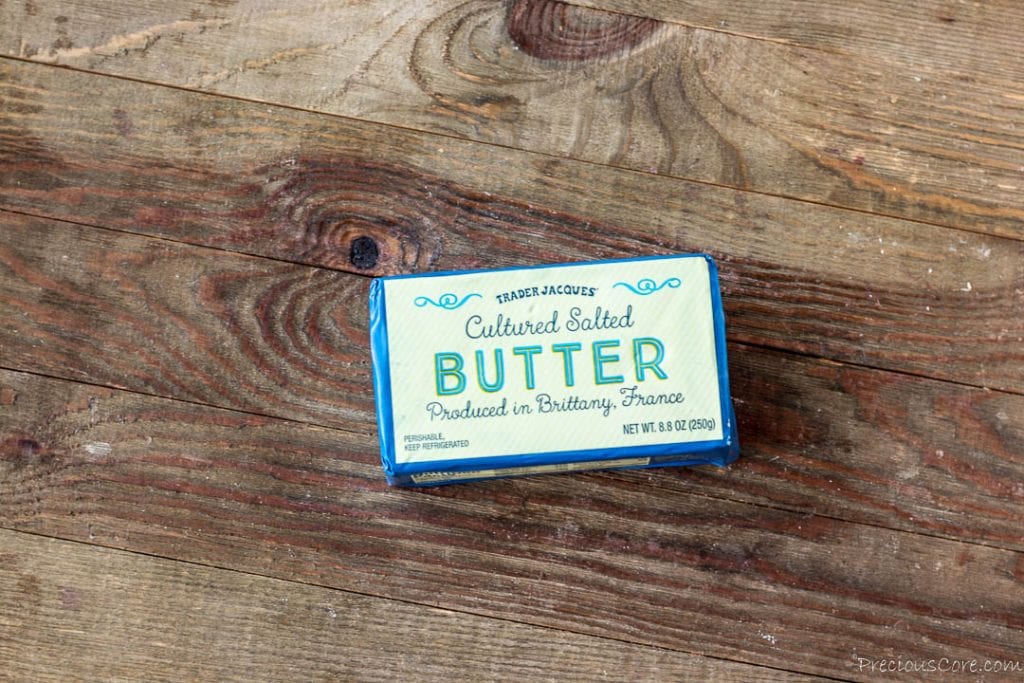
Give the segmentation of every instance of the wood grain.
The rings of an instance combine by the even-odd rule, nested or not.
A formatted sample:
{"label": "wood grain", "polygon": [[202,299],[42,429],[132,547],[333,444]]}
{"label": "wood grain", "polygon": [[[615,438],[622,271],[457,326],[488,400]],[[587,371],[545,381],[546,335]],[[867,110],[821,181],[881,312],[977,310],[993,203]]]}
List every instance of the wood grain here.
{"label": "wood grain", "polygon": [[[920,47],[957,31],[962,36],[943,45],[952,54],[946,61],[884,51],[855,55],[801,47],[540,0],[441,0],[423,5],[391,0],[325,5],[309,0],[281,4],[255,0],[216,6],[195,2],[144,2],[127,15],[118,3],[96,0],[69,8],[59,2],[39,2],[35,15],[12,2],[1,8],[0,49],[10,56],[391,124],[549,154],[936,223],[1021,239],[1024,215],[1021,117],[1024,103],[1017,46],[1021,10],[975,9],[970,20],[937,34],[923,31],[909,43]],[[730,11],[769,25],[793,3],[772,1],[764,11],[737,6]],[[831,2],[822,22],[841,22],[850,14],[882,23],[868,5],[839,12]],[[890,30],[914,36],[913,23],[892,23]],[[910,6],[886,11],[904,17],[919,11]],[[998,59],[973,53],[985,43]],[[931,25],[936,16],[920,15],[914,23]],[[793,30],[815,34],[816,22]],[[950,8],[946,14],[967,15],[973,10]],[[841,24],[843,31],[856,31],[856,22]]]}
{"label": "wood grain", "polygon": [[347,274],[26,217],[5,213],[0,216],[4,240],[0,247],[0,348],[4,365],[191,401],[345,428],[365,429],[374,416],[366,308],[369,280]]}
{"label": "wood grain", "polygon": [[[0,87],[0,207],[238,251],[369,274],[512,265],[704,250],[720,260],[730,338],[744,342],[1009,391],[1024,392],[1024,245],[1019,241],[984,236],[546,157],[379,126],[249,104],[39,66],[5,62]],[[29,259],[41,266],[54,256],[30,243],[18,249],[37,249]]]}
{"label": "wood grain", "polygon": [[[463,0],[269,3],[265,0],[143,0],[129,10],[108,0],[0,2],[0,679],[436,678],[789,680],[802,674],[877,681],[860,663],[880,658],[1024,661],[1024,216],[1022,8],[1009,1],[797,4],[611,0]],[[366,275],[703,250],[721,264],[743,457],[729,469],[684,468],[529,478],[416,491],[388,489],[379,470],[366,339]]]}
{"label": "wood grain", "polygon": [[665,488],[780,507],[810,515],[822,515],[1024,551],[1024,397],[954,386],[893,373],[881,373],[739,346],[730,347],[731,383],[739,424],[743,462],[729,469],[706,468],[664,469],[651,476],[641,472],[617,475]]}
{"label": "wood grain", "polygon": [[471,680],[618,680],[801,681],[811,677],[691,655],[399,602],[0,530],[0,659],[4,680],[205,681],[289,680],[432,681]]}
{"label": "wood grain", "polygon": [[[374,409],[366,325],[367,280],[351,275],[12,214],[0,214],[8,245],[0,245],[0,331],[0,356],[8,367],[363,433],[374,433]],[[734,344],[731,353],[732,392],[737,402],[745,463],[739,472],[667,470],[657,484],[796,510],[1024,550],[1019,520],[1024,516],[1024,397],[806,359]]]}
{"label": "wood grain", "polygon": [[872,676],[856,669],[857,657],[1024,659],[1024,554],[684,493],[608,475],[551,476],[418,490],[387,489],[376,466],[373,437],[4,371],[0,375],[6,395],[0,453],[0,522],[4,527],[489,616],[515,619],[541,626],[810,673],[868,681]]}
{"label": "wood grain", "polygon": [[863,57],[896,59],[907,65],[927,64],[1018,79],[1024,65],[1024,55],[1019,48],[1021,31],[1024,26],[1024,8],[1013,0],[1000,0],[972,3],[925,0],[909,3],[886,0],[864,0],[854,3],[839,0],[817,2],[811,7],[799,0],[767,0],[738,3],[725,0],[572,0],[572,4],[630,14],[702,28]]}

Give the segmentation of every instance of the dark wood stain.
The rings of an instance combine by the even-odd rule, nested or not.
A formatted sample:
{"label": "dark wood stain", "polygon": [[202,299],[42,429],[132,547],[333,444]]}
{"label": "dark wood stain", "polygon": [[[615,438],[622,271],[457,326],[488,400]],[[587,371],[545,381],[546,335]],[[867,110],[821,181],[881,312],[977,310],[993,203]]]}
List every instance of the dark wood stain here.
{"label": "dark wood stain", "polygon": [[627,54],[657,30],[659,22],[645,18],[628,16],[583,8],[554,0],[513,0],[508,9],[507,26],[509,35],[516,45],[529,55],[542,59],[570,62],[580,62]]}
{"label": "dark wood stain", "polygon": [[69,34],[67,25],[69,20],[67,16],[62,15],[58,15],[54,20],[57,36],[56,40],[51,44],[54,51],[65,50],[75,46]]}
{"label": "dark wood stain", "polygon": [[118,134],[124,137],[129,137],[131,136],[134,125],[130,117],[126,111],[116,107],[113,111],[113,122]]}
{"label": "dark wood stain", "polygon": [[12,446],[9,450],[11,454],[11,459],[22,462],[31,462],[43,449],[41,444],[33,438],[13,438],[10,440]]}

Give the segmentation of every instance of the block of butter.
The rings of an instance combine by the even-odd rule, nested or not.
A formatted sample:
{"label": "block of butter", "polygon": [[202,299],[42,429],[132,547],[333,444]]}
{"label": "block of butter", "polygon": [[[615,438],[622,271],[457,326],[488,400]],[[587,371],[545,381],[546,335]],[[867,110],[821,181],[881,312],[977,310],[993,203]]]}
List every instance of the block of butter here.
{"label": "block of butter", "polygon": [[493,270],[417,274],[374,279],[370,291],[370,328],[377,416],[383,468],[390,484],[419,486],[549,472],[703,464],[726,465],[738,456],[738,440],[729,389],[722,308],[715,262],[704,254],[681,255]]}

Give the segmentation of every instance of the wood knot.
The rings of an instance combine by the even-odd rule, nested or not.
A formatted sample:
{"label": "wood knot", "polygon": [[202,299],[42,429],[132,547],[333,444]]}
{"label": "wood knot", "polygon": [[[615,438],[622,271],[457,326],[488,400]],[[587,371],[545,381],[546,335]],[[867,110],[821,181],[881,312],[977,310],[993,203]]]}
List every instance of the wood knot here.
{"label": "wood knot", "polygon": [[[463,269],[492,265],[550,261],[553,248],[564,259],[623,256],[620,239],[603,242],[594,236],[603,233],[603,225],[571,215],[548,211],[426,173],[419,167],[348,157],[294,158],[256,170],[239,193],[261,195],[259,207],[245,206],[246,228],[231,237],[238,242],[261,241],[261,252],[283,254],[290,260],[367,275],[386,275],[433,270],[440,266]],[[498,260],[488,251],[499,243],[502,259]]]}
{"label": "wood knot", "polygon": [[374,275],[425,269],[435,260],[441,247],[441,236],[451,207],[447,199],[451,193],[434,179],[407,167],[368,162],[357,158],[334,157],[293,159],[260,170],[257,187],[273,190],[262,211],[275,226],[274,237],[280,251],[305,263]]}
{"label": "wood knot", "polygon": [[27,459],[33,457],[39,453],[42,449],[41,444],[36,440],[28,438],[23,438],[18,440],[17,445],[20,457]]}
{"label": "wood knot", "polygon": [[373,269],[377,264],[379,256],[379,247],[374,239],[365,235],[354,238],[351,243],[349,255],[349,261],[355,268],[363,270]]}
{"label": "wood knot", "polygon": [[513,0],[508,13],[507,24],[509,36],[522,51],[536,58],[563,61],[585,61],[627,52],[651,35],[660,23],[656,20],[579,7],[552,0]]}
{"label": "wood knot", "polygon": [[19,466],[26,466],[37,462],[42,458],[47,455],[44,445],[37,440],[27,436],[13,436],[0,443],[0,459],[5,459]]}

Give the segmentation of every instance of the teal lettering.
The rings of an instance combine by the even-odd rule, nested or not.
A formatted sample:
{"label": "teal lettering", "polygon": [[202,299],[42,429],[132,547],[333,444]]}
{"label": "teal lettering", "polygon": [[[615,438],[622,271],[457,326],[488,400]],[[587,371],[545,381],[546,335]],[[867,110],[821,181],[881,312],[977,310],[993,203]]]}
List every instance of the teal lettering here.
{"label": "teal lettering", "polygon": [[477,378],[479,386],[484,392],[493,393],[502,390],[504,383],[504,373],[503,354],[500,348],[494,351],[496,370],[496,376],[493,383],[488,383],[485,376],[484,359],[484,352],[478,349],[475,354],[476,362]]}
{"label": "teal lettering", "polygon": [[524,361],[525,379],[527,389],[534,389],[536,384],[535,379],[533,356],[542,352],[542,347],[538,345],[531,345],[533,346],[514,347],[512,351],[514,355],[522,356]]}
{"label": "teal lettering", "polygon": [[[462,371],[464,364],[461,354],[455,353],[435,353],[435,375],[436,395],[441,396],[457,395],[465,389],[466,383],[466,378]],[[448,378],[454,378],[455,386],[448,386]]]}
{"label": "teal lettering", "polygon": [[565,386],[570,387],[574,386],[574,370],[573,366],[572,353],[582,349],[582,344],[575,342],[553,344],[551,348],[553,352],[561,353],[563,357],[563,365]]}
{"label": "teal lettering", "polygon": [[[633,339],[633,352],[636,377],[638,382],[643,382],[645,377],[645,373],[648,369],[659,379],[664,380],[668,377],[666,372],[660,367],[660,363],[664,360],[664,345],[659,339],[651,337],[642,337]],[[655,354],[653,359],[649,360],[643,360],[644,353],[643,350],[645,346],[653,347]]]}
{"label": "teal lettering", "polygon": [[622,383],[625,381],[623,375],[605,375],[604,366],[609,363],[615,363],[619,362],[620,358],[618,354],[605,354],[603,350],[617,347],[621,344],[618,340],[606,340],[602,341],[595,341],[592,345],[595,384],[601,384]]}

